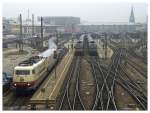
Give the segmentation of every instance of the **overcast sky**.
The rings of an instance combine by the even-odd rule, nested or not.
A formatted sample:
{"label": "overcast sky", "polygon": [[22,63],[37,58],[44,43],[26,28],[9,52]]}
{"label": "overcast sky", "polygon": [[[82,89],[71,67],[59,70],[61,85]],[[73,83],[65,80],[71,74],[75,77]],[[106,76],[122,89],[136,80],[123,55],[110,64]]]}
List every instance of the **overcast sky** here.
{"label": "overcast sky", "polygon": [[18,3],[12,2],[14,3],[3,3],[3,17],[17,17],[19,13],[22,13],[22,15],[24,19],[27,18],[28,13],[27,12],[29,8],[30,12],[30,18],[32,13],[34,13],[36,17],[37,16],[73,16],[80,17],[82,21],[103,22],[128,22],[131,10],[131,6],[135,7],[134,8],[134,13],[136,22],[145,22],[147,17],[147,4],[143,3],[100,3],[94,3],[96,2],[90,3],[65,3],[41,3]]}

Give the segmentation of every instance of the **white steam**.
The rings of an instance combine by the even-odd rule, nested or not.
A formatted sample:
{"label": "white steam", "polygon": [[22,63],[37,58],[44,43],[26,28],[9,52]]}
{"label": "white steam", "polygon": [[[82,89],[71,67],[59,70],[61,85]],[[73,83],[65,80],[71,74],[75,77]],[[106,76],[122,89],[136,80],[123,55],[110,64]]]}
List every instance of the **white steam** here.
{"label": "white steam", "polygon": [[55,42],[56,42],[56,37],[52,37],[51,40],[50,38],[48,42],[49,46],[48,44],[48,49],[42,53],[37,56],[44,57],[48,57],[52,55],[57,48],[57,46]]}

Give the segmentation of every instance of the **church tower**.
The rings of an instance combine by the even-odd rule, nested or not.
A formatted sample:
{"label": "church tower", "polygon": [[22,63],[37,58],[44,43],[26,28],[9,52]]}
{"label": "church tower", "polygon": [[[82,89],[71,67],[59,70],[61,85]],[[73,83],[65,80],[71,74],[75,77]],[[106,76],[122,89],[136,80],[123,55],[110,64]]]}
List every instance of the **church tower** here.
{"label": "church tower", "polygon": [[130,19],[129,17],[129,23],[135,23],[135,19],[134,15],[133,6],[131,9]]}

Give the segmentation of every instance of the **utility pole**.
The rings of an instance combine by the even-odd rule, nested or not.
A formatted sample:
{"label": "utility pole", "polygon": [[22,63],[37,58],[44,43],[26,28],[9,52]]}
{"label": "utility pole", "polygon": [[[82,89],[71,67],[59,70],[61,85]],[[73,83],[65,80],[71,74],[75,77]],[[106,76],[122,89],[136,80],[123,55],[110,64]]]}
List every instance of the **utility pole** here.
{"label": "utility pole", "polygon": [[58,47],[58,42],[59,34],[56,30],[56,44]]}
{"label": "utility pole", "polygon": [[30,24],[29,26],[30,21],[29,14],[30,16],[29,12],[29,8],[28,11],[28,16],[26,22],[27,20],[27,36],[29,39],[31,35],[30,32]]}
{"label": "utility pole", "polygon": [[29,23],[29,8],[28,10],[28,19],[27,19]]}
{"label": "utility pole", "polygon": [[22,32],[22,15],[20,13],[20,31],[19,44],[19,52],[22,51],[23,51],[23,45]]}
{"label": "utility pole", "polygon": [[105,32],[105,61],[107,58],[107,34]]}
{"label": "utility pole", "polygon": [[74,25],[72,23],[72,30],[71,34],[72,32],[71,41],[71,49],[73,49],[73,35],[74,29]]}
{"label": "utility pole", "polygon": [[43,17],[41,17],[41,46],[40,46],[42,50],[43,46]]}
{"label": "utility pole", "polygon": [[34,42],[33,44],[34,38],[33,40],[34,32],[34,15],[32,13],[32,33],[31,46],[35,47],[34,46]]}
{"label": "utility pole", "polygon": [[32,14],[32,38],[34,35],[34,14]]}
{"label": "utility pole", "polygon": [[125,33],[125,50],[126,48],[124,60],[125,63],[123,64],[127,65],[127,56],[128,58],[127,54],[127,50],[129,47],[129,40],[128,35],[129,34]]}
{"label": "utility pole", "polygon": [[72,34],[71,46],[72,51],[73,49],[73,43],[74,35]]}

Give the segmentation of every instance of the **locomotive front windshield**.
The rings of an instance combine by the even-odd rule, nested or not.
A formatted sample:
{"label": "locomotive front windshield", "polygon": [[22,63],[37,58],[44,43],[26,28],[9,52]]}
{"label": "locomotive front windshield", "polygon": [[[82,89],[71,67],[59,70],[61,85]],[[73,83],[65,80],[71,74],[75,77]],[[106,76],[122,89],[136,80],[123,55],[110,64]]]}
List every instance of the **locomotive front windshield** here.
{"label": "locomotive front windshield", "polygon": [[29,75],[30,74],[30,70],[16,70],[16,75]]}
{"label": "locomotive front windshield", "polygon": [[90,41],[90,43],[96,43],[94,41]]}

